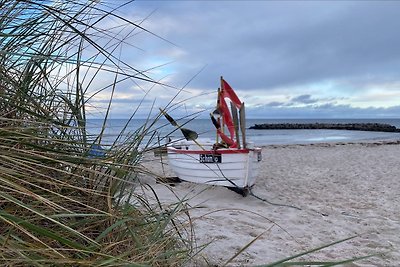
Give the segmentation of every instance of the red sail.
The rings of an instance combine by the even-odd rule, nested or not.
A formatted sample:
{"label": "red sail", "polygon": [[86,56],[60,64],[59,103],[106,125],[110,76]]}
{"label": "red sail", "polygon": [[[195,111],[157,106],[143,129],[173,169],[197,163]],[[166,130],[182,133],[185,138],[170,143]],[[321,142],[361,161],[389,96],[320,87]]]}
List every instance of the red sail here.
{"label": "red sail", "polygon": [[221,92],[222,98],[228,97],[226,98],[228,98],[234,103],[237,108],[240,108],[241,104],[241,103],[240,99],[239,99],[234,91],[231,87],[225,80],[221,79],[222,83],[222,88]]}
{"label": "red sail", "polygon": [[[235,139],[235,127],[233,122],[231,113],[224,98],[227,98],[233,103],[236,108],[240,108],[242,104],[236,94],[227,82],[221,78],[221,90],[219,94],[217,105],[218,110],[222,118],[222,125],[217,124],[216,120],[212,117],[214,125],[216,125],[218,135],[220,136],[222,140],[232,148],[236,148],[238,144],[234,141]],[[230,137],[224,134],[224,131],[225,125],[229,131]]]}
{"label": "red sail", "polygon": [[232,140],[234,137],[234,132],[235,130],[231,115],[226,103],[221,93],[221,95],[219,103],[220,112],[223,117],[224,126],[225,125],[226,125],[230,134]]}
{"label": "red sail", "polygon": [[236,142],[234,141],[223,133],[222,133],[220,129],[217,129],[217,131],[222,140],[231,148],[236,148],[237,146]]}

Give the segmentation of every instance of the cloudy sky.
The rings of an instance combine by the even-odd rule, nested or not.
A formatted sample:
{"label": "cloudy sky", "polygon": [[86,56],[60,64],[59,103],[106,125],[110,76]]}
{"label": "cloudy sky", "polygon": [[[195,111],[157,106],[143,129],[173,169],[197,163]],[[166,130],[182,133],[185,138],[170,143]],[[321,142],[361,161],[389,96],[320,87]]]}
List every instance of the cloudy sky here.
{"label": "cloudy sky", "polygon": [[[150,69],[148,75],[176,88],[158,86],[141,88],[133,84],[119,88],[114,100],[113,117],[127,117],[144,94],[147,92],[141,111],[145,111],[152,106],[158,107],[164,105],[175,96],[176,109],[170,112],[182,116],[203,110],[205,118],[215,105],[215,96],[221,75],[235,89],[238,95],[246,104],[248,118],[367,118],[400,117],[400,2],[394,1],[204,1],[142,1],[138,0],[119,12],[158,36],[139,30],[126,41],[131,45],[124,46],[123,53],[127,61],[141,69]],[[177,88],[184,88],[180,93]]]}

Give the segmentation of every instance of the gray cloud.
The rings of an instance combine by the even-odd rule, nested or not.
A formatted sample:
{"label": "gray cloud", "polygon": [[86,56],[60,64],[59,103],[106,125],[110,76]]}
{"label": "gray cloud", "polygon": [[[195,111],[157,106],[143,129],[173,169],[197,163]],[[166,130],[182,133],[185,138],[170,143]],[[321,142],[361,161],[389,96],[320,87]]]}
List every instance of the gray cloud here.
{"label": "gray cloud", "polygon": [[[137,97],[137,98],[132,97],[128,98],[117,98],[115,96],[112,100],[112,103],[117,104],[128,104],[137,105],[144,104],[148,104],[154,102],[149,99],[145,98],[141,98]],[[106,103],[107,105],[110,101],[107,99],[95,99],[90,102],[94,104],[94,105],[98,104],[102,104]]]}
{"label": "gray cloud", "polygon": [[372,73],[377,76],[385,77],[397,74],[395,70],[400,67],[400,39],[397,33],[400,25],[400,18],[396,11],[400,6],[399,2],[290,2],[230,2],[210,1],[199,3],[190,1],[186,3],[168,2],[160,3],[158,14],[154,15],[154,22],[158,21],[156,16],[167,17],[176,22],[176,28],[170,30],[166,35],[167,39],[178,42],[180,47],[188,52],[187,73],[196,70],[203,64],[209,64],[200,79],[194,81],[195,86],[212,87],[219,74],[223,74],[241,88],[259,88],[264,90],[270,87],[311,82],[316,80],[363,76]]}
{"label": "gray cloud", "polygon": [[318,100],[316,99],[314,99],[310,96],[312,95],[307,94],[306,95],[302,95],[295,97],[291,99],[292,102],[297,103],[310,104],[318,102]]}
{"label": "gray cloud", "polygon": [[[178,87],[185,85],[202,67],[207,66],[188,86],[206,91],[215,90],[219,85],[219,76],[223,75],[236,90],[258,92],[261,96],[284,87],[288,102],[275,101],[249,108],[248,115],[253,117],[272,116],[306,117],[311,116],[329,117],[354,116],[391,116],[399,108],[357,108],[350,105],[338,105],[334,100],[340,100],[344,91],[349,95],[360,95],[372,82],[375,87],[384,89],[383,83],[400,83],[400,36],[398,32],[400,25],[400,17],[398,13],[400,2],[390,1],[281,1],[136,1],[129,12],[143,18],[152,11],[157,11],[141,25],[176,44],[176,46],[150,35],[139,34],[129,41],[144,50],[135,52],[145,54],[149,65],[153,59],[156,65],[172,61],[166,68],[160,67],[160,75],[173,74],[169,82]],[[332,81],[336,85],[328,96],[322,94],[323,89],[311,91],[302,89],[325,81]],[[134,64],[137,60],[136,53],[127,54],[128,60]],[[300,103],[307,105],[299,108],[292,105]],[[191,103],[186,103],[189,110]]]}
{"label": "gray cloud", "polygon": [[287,103],[275,101],[268,103],[264,106],[271,107],[276,107],[283,106],[287,105]]}

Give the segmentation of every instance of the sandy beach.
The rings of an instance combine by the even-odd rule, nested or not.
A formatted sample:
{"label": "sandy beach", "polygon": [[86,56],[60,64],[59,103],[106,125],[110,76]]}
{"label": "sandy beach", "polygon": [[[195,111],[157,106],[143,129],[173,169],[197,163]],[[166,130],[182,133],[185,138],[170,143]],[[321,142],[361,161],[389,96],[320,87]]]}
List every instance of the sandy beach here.
{"label": "sandy beach", "polygon": [[[183,182],[171,187],[156,183],[154,178],[142,177],[143,181],[152,185],[161,201],[166,204],[176,202],[178,198],[189,198],[188,203],[193,209],[190,214],[194,225],[195,237],[197,245],[210,244],[196,256],[195,266],[221,266],[251,241],[260,236],[248,248],[231,262],[228,266],[251,266],[271,263],[287,257],[343,239],[356,236],[349,240],[329,247],[296,260],[335,261],[370,255],[376,255],[344,266],[400,266],[400,197],[400,142],[381,142],[347,143],[328,143],[304,145],[278,145],[262,147],[263,163],[252,193],[269,202],[263,201],[253,196],[243,197],[225,188],[202,185]],[[166,158],[162,158],[164,165],[160,163],[160,158],[149,154],[144,163],[151,171],[168,176],[174,175],[168,167]]]}

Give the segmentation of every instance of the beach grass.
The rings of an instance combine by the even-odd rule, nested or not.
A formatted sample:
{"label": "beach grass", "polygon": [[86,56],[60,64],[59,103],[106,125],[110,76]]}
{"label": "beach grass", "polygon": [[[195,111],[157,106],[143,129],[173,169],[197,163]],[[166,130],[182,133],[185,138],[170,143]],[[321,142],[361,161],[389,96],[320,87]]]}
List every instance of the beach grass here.
{"label": "beach grass", "polygon": [[[135,193],[135,188],[141,186],[136,177],[144,170],[139,166],[143,151],[138,149],[155,121],[149,121],[136,132],[126,134],[131,138],[122,139],[103,150],[101,148],[105,125],[112,102],[112,95],[104,112],[105,122],[99,135],[88,134],[86,119],[92,98],[104,90],[115,91],[120,81],[127,79],[154,82],[146,73],[126,64],[115,52],[124,40],[119,34],[122,28],[101,28],[110,20],[122,22],[124,29],[143,30],[140,26],[117,15],[119,10],[131,1],[120,1],[111,7],[96,1],[16,1],[0,0],[0,26],[2,30],[0,38],[0,185],[0,262],[8,265],[39,266],[46,265],[69,266],[176,266],[187,260],[191,251],[190,232],[183,228],[180,222],[180,216],[186,216],[185,205],[180,202],[167,208],[149,203],[144,196]],[[114,77],[113,82],[101,88],[92,89],[91,85],[104,70]]]}

